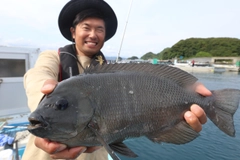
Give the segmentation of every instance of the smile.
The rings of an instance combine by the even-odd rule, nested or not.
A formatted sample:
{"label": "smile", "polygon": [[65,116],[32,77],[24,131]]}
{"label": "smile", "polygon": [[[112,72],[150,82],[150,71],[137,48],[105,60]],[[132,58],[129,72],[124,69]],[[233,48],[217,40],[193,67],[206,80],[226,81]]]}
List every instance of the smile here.
{"label": "smile", "polygon": [[91,46],[95,46],[99,43],[95,42],[85,42],[86,44]]}

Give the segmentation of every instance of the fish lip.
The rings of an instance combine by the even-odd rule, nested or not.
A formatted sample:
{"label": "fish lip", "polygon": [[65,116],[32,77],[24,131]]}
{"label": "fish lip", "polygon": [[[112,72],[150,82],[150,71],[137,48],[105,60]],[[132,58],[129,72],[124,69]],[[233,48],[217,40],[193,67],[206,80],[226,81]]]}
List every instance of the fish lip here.
{"label": "fish lip", "polygon": [[34,118],[29,117],[28,119],[30,123],[29,127],[28,125],[28,130],[33,130],[41,128],[46,128],[50,125],[43,120],[44,119],[41,120]]}

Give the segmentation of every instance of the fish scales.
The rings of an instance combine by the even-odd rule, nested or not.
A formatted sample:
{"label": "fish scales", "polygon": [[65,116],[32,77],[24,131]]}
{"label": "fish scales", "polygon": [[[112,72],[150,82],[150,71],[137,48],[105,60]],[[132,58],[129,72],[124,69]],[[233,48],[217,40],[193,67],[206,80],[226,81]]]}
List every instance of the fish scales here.
{"label": "fish scales", "polygon": [[[235,132],[232,116],[238,108],[240,96],[240,90],[236,89],[225,89],[217,91],[212,91],[214,96],[204,97],[194,92],[191,87],[197,80],[195,77],[179,69],[173,67],[161,65],[141,64],[110,64],[87,69],[84,75],[72,77],[59,83],[53,92],[43,98],[38,107],[29,117],[30,124],[29,130],[32,134],[68,145],[69,147],[80,146],[94,146],[103,145],[114,159],[118,159],[113,152],[114,151],[129,157],[137,157],[123,142],[126,138],[145,136],[154,142],[160,143],[164,142],[178,144],[182,144],[187,143],[199,136],[184,120],[183,115],[189,109],[192,104],[197,104],[201,106],[209,117],[217,127],[230,136],[234,136]],[[59,117],[65,117],[60,121]]]}
{"label": "fish scales", "polygon": [[[128,126],[129,130],[126,130],[126,133],[121,133],[125,136],[135,136],[139,130],[142,130],[142,128],[135,128],[136,124],[144,124],[153,128],[154,129],[160,128],[167,123],[170,127],[172,123],[176,123],[182,120],[182,114],[185,111],[189,109],[189,105],[193,104],[194,102],[193,98],[197,99],[199,96],[195,94],[194,96],[184,90],[180,87],[176,86],[167,80],[157,78],[148,74],[134,73],[129,72],[122,75],[122,73],[118,73],[106,75],[94,75],[97,77],[89,77],[91,78],[86,77],[89,81],[86,80],[88,84],[97,88],[101,85],[101,95],[94,90],[92,96],[95,97],[95,101],[97,106],[96,110],[105,120],[103,125],[109,127],[105,130],[109,133],[100,132],[104,135],[113,134],[117,128],[123,128],[123,126]],[[167,117],[176,117],[176,115],[180,115],[178,119],[170,119]],[[143,95],[142,92],[148,90],[148,95]],[[152,132],[155,130],[146,130],[145,133]],[[105,127],[101,127],[102,123],[98,123],[100,129]],[[116,84],[120,84],[122,86],[116,86]],[[178,95],[187,95],[184,97],[180,96]],[[147,83],[143,82],[147,79]],[[115,121],[119,121],[116,125]],[[174,109],[179,107],[179,110]],[[170,98],[172,101],[168,102]],[[200,99],[199,103],[203,101]],[[108,115],[114,115],[113,117]],[[105,85],[107,82],[108,86]],[[132,129],[131,133],[129,131]]]}

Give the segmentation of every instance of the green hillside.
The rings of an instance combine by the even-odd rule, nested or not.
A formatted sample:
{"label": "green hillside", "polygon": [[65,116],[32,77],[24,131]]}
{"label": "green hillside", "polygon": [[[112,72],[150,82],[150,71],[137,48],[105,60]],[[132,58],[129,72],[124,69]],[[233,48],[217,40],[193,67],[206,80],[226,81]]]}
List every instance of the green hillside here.
{"label": "green hillside", "polygon": [[157,58],[160,59],[171,59],[173,58],[182,56],[183,58],[198,57],[213,57],[211,56],[217,57],[240,56],[240,39],[234,38],[190,38],[185,40],[181,40],[175,44],[170,48],[165,49],[159,53],[155,54],[151,52],[147,53],[143,56],[140,58],[145,59]]}

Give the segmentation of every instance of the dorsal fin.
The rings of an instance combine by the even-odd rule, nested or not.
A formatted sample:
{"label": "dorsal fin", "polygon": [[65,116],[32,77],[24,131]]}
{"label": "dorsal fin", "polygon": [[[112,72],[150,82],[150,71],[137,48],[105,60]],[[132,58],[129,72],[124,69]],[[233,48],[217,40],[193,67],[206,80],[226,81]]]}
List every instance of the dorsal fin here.
{"label": "dorsal fin", "polygon": [[112,64],[98,65],[94,67],[90,66],[90,67],[86,69],[85,73],[87,74],[98,73],[113,73],[121,71],[134,71],[149,74],[155,75],[156,76],[168,78],[172,80],[181,86],[185,86],[190,85],[196,82],[197,80],[197,78],[190,74],[178,68],[165,65],[155,65],[148,63],[142,63],[138,64],[130,63],[126,63],[122,64]]}

